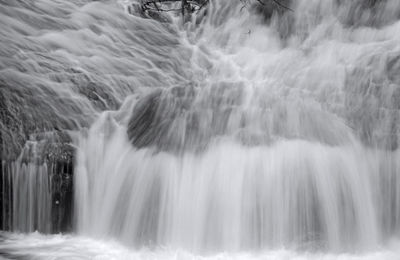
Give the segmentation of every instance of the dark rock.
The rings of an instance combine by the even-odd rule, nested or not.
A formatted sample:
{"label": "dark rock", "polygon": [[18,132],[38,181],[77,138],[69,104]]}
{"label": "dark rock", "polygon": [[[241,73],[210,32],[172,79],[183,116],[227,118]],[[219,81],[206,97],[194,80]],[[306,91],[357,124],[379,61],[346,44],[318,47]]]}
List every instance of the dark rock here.
{"label": "dark rock", "polygon": [[4,145],[2,151],[1,158],[9,160],[15,160],[19,155],[26,142],[32,134],[45,133],[54,131],[55,129],[72,130],[78,129],[79,125],[83,126],[87,124],[88,119],[84,120],[85,116],[81,108],[70,100],[62,99],[45,87],[41,88],[41,92],[19,85],[17,81],[13,87],[0,80],[0,129]]}
{"label": "dark rock", "polygon": [[[399,122],[400,110],[400,86],[397,82],[397,78],[393,70],[397,66],[398,58],[390,57],[385,60],[381,57],[373,57],[368,64],[360,64],[360,67],[352,71],[347,75],[345,91],[346,99],[345,108],[347,121],[352,128],[355,129],[363,143],[368,146],[377,147],[390,150],[397,150],[400,136],[400,126]],[[387,66],[381,66],[382,62]],[[394,56],[399,57],[400,53]]]}
{"label": "dark rock", "polygon": [[262,16],[264,21],[265,22],[270,25],[273,23],[279,35],[282,39],[286,39],[293,33],[294,29],[294,23],[293,10],[289,9],[292,3],[292,0],[277,0],[276,2],[271,0],[264,0],[260,2],[256,1],[253,2],[252,8],[255,12],[257,14]]}
{"label": "dark rock", "polygon": [[[1,154],[0,185],[0,205],[2,209],[1,216],[0,228],[4,230],[12,230],[13,178],[10,166],[11,161],[23,165],[47,165],[49,179],[61,177],[61,185],[52,185],[52,196],[57,197],[58,204],[54,206],[51,226],[54,233],[71,229],[72,222],[72,184],[74,149],[71,144],[72,140],[67,132],[70,129],[78,129],[70,113],[79,112],[78,108],[70,110],[68,114],[57,110],[64,105],[66,110],[71,107],[66,100],[60,100],[55,93],[43,87],[40,93],[17,84],[12,88],[2,80],[0,86],[0,149]],[[54,102],[58,102],[58,107],[54,106]]]}
{"label": "dark rock", "polygon": [[355,0],[351,1],[343,0],[335,0],[339,10],[339,19],[344,25],[352,27],[358,27],[362,26],[371,27],[381,27],[389,24],[394,22],[400,18],[400,7],[398,4],[396,10],[391,10],[391,12],[387,12],[387,8],[394,8],[391,6],[389,6],[389,0]]}
{"label": "dark rock", "polygon": [[159,111],[159,106],[162,90],[157,90],[152,93],[138,102],[134,109],[131,119],[128,126],[128,135],[134,145],[139,148],[151,145],[156,142],[155,138],[158,134],[156,124],[157,124],[156,119],[158,109]]}
{"label": "dark rock", "polygon": [[120,105],[120,103],[111,95],[105,90],[109,89],[104,85],[100,83],[88,82],[89,83],[85,86],[80,86],[79,89],[80,94],[82,94],[88,98],[94,105],[94,106],[98,108],[102,111],[107,109],[110,110],[116,110]]}
{"label": "dark rock", "polygon": [[201,150],[215,137],[226,134],[229,120],[234,110],[241,102],[241,87],[226,83],[219,83],[209,87],[210,92],[199,94],[194,87],[188,86],[155,91],[141,99],[134,108],[128,126],[128,135],[133,145],[139,148],[150,146],[163,150],[178,151],[184,149]]}

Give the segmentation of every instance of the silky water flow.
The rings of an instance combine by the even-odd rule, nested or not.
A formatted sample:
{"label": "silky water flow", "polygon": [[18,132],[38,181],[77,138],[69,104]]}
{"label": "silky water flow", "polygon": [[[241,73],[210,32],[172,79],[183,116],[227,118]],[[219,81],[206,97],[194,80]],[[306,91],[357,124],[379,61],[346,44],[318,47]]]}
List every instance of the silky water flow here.
{"label": "silky water flow", "polygon": [[[400,2],[396,0],[376,1],[302,0],[281,2],[289,8],[249,1],[213,0],[200,11],[183,17],[173,12],[142,12],[135,1],[40,0],[34,1],[0,1],[1,41],[0,83],[7,115],[21,125],[42,125],[41,133],[30,134],[21,146],[18,133],[4,131],[1,136],[6,150],[19,144],[21,152],[14,160],[2,160],[2,227],[7,230],[0,235],[0,255],[7,257],[27,256],[35,259],[74,258],[125,259],[135,258],[158,259],[215,258],[330,259],[397,259],[400,255],[398,239],[400,234],[400,60]],[[74,152],[65,167],[49,161],[49,148],[59,144],[60,132],[68,136],[66,146]],[[72,205],[66,209],[60,206],[69,198],[60,180],[66,177],[73,186]],[[60,215],[71,213],[70,226]],[[69,226],[68,232],[52,236],[65,226]],[[3,121],[2,129],[10,128],[9,122]]]}

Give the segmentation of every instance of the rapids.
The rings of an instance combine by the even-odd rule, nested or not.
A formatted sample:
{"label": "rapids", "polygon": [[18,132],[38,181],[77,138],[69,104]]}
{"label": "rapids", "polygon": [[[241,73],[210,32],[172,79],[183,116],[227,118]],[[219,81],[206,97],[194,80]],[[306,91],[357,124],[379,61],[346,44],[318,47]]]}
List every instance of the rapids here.
{"label": "rapids", "polygon": [[[393,243],[400,235],[400,3],[396,0],[373,1],[311,0],[283,1],[291,10],[268,3],[262,5],[255,1],[212,0],[202,11],[183,17],[173,12],[143,13],[134,0],[73,1],[58,0],[16,1],[0,0],[0,140],[2,150],[0,203],[2,230],[0,249],[6,257],[27,256],[24,244],[30,241],[51,255],[71,247],[82,253],[82,258],[96,257],[88,252],[104,245],[122,251],[126,258],[153,258],[236,257],[302,258],[371,257],[378,260],[380,256],[394,259],[400,255]],[[44,233],[73,232],[67,235],[17,234],[36,231]],[[122,258],[116,254],[104,258]]]}

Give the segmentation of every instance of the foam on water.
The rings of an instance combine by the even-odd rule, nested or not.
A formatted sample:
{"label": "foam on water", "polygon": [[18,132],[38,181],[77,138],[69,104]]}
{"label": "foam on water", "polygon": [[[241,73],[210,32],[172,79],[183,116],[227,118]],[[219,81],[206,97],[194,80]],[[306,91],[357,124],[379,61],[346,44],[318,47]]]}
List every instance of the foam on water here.
{"label": "foam on water", "polygon": [[84,237],[65,235],[45,235],[34,233],[28,235],[5,233],[0,233],[0,257],[37,260],[64,259],[69,259],[116,260],[152,259],[181,260],[191,259],[204,260],[217,260],[230,259],[234,260],[247,259],[283,260],[287,259],[300,260],[310,259],[337,260],[378,260],[382,259],[389,260],[397,260],[399,252],[399,241],[392,241],[388,248],[361,254],[351,254],[347,253],[339,254],[327,254],[307,252],[299,252],[282,249],[272,251],[229,253],[223,252],[212,255],[195,255],[187,251],[181,250],[174,250],[166,248],[156,248],[151,250],[145,248],[133,251],[112,240],[94,240],[88,237]]}

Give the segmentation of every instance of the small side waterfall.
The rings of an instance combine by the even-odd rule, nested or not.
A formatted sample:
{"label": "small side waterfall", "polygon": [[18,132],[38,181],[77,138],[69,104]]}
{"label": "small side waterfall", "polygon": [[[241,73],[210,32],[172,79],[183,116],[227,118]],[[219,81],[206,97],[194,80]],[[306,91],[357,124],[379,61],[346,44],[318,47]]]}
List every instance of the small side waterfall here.
{"label": "small side waterfall", "polygon": [[[72,163],[71,158],[65,157],[65,161],[61,161],[61,156],[55,155],[56,151],[53,146],[58,142],[53,138],[37,140],[28,141],[17,160],[11,162],[3,161],[1,166],[0,177],[2,187],[1,191],[2,213],[2,221],[1,226],[3,229],[17,232],[32,232],[37,231],[45,233],[49,233],[58,232],[62,230],[71,230],[72,218]],[[53,156],[57,157],[59,160],[54,160]]]}
{"label": "small side waterfall", "polygon": [[2,178],[3,182],[3,196],[2,200],[8,202],[12,205],[3,205],[3,216],[11,215],[4,219],[2,226],[14,231],[26,232],[41,231],[39,232],[51,233],[51,209],[52,203],[49,177],[48,170],[46,165],[35,165],[34,163],[22,164],[18,161],[5,166],[4,165],[2,170],[3,174]]}

